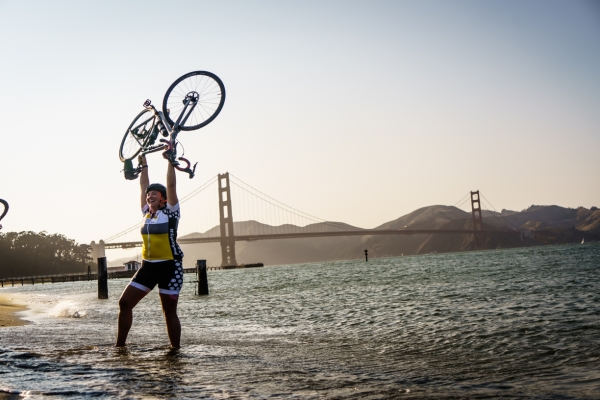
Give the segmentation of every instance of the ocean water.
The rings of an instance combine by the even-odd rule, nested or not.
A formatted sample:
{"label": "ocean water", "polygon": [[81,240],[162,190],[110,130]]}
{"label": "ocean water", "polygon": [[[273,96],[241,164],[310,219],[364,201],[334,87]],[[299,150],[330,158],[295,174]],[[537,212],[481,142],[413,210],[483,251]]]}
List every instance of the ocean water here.
{"label": "ocean water", "polygon": [[[183,328],[181,350],[170,350],[156,291],[149,294],[134,311],[134,323],[126,350],[113,347],[116,332],[117,300],[128,280],[109,280],[110,300],[97,300],[97,282],[77,282],[5,288],[0,293],[27,303],[32,309],[24,314],[30,325],[0,329],[0,398],[173,398],[422,399],[487,399],[600,399],[600,243],[378,259],[363,261],[347,261],[208,272],[210,296],[195,297],[193,283],[187,283],[181,293],[179,312]],[[189,273],[185,281],[196,279]]]}

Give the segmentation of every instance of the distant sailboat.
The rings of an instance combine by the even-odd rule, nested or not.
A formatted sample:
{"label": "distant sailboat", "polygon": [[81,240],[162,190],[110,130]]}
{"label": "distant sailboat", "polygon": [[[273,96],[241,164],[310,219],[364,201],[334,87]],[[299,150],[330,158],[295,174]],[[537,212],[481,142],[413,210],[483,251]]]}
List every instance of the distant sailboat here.
{"label": "distant sailboat", "polygon": [[584,244],[584,238],[582,238],[581,244]]}

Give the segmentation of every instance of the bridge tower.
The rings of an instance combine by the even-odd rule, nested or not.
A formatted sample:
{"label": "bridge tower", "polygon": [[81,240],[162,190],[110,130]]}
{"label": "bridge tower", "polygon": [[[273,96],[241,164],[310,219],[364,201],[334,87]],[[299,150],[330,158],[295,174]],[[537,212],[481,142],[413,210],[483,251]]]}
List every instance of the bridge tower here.
{"label": "bridge tower", "polygon": [[481,233],[474,233],[474,249],[483,249],[484,247],[483,225],[482,218],[480,203],[480,196],[479,191],[471,192],[472,213],[473,221],[473,230],[477,231],[481,231]]}
{"label": "bridge tower", "polygon": [[92,262],[97,262],[97,258],[105,257],[105,242],[101,239],[97,245],[93,240],[90,244],[90,257],[92,258]]}
{"label": "bridge tower", "polygon": [[221,266],[236,266],[237,262],[235,256],[235,247],[234,228],[232,214],[229,175],[227,171],[225,174],[218,174],[218,181],[220,220],[220,240],[222,256],[222,261]]}

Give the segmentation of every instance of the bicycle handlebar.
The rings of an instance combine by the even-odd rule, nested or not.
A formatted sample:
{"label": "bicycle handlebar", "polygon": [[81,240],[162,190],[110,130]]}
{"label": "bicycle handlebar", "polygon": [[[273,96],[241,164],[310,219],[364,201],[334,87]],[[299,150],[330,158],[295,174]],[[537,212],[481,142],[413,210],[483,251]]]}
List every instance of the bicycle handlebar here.
{"label": "bicycle handlebar", "polygon": [[192,169],[190,169],[190,161],[182,157],[180,157],[177,159],[183,161],[188,165],[184,168],[177,166],[179,165],[174,165],[175,168],[183,172],[185,172],[189,174],[189,178],[191,179],[194,177],[197,164],[197,161],[194,165]]}
{"label": "bicycle handlebar", "polygon": [[177,170],[188,173],[190,179],[194,177],[196,167],[197,163],[195,163],[193,169],[190,169],[190,162],[186,158],[182,157],[176,159],[186,163],[186,167],[181,167],[178,161],[175,160],[176,155],[176,151],[174,151],[174,147],[170,141],[164,139],[160,139],[160,142],[166,143],[165,144],[166,149],[163,155]]}

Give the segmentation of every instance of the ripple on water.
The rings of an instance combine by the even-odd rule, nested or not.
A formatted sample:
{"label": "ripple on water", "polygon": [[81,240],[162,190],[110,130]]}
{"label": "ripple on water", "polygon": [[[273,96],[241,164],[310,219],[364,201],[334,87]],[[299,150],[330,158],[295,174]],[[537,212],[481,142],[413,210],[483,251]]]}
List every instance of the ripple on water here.
{"label": "ripple on water", "polygon": [[367,263],[355,261],[273,267],[249,270],[217,271],[209,273],[211,296],[195,297],[190,283],[185,286],[180,299],[180,317],[184,326],[181,351],[169,351],[157,294],[152,293],[137,306],[128,349],[114,349],[116,300],[127,282],[123,280],[109,281],[110,301],[96,300],[94,281],[20,288],[37,307],[35,323],[21,328],[6,328],[0,339],[0,386],[35,396],[61,398],[91,396],[124,398],[177,397],[372,398],[600,398],[600,323],[600,245],[585,245],[464,253],[373,260]]}

